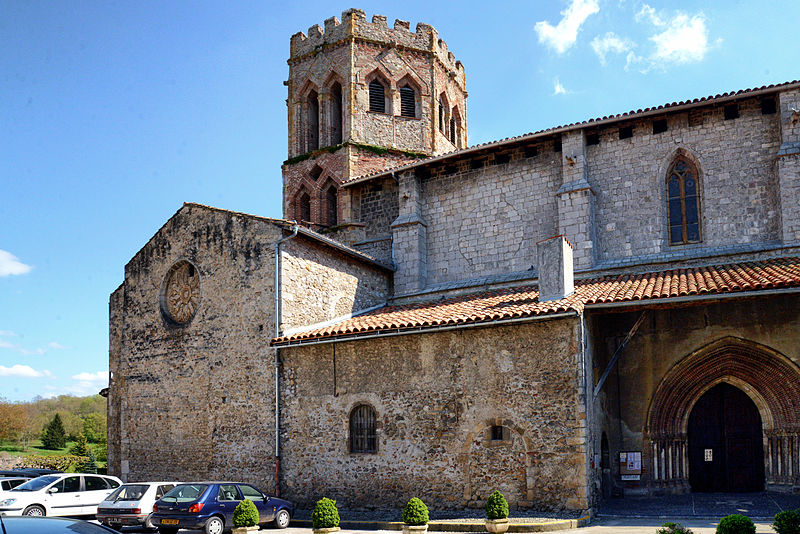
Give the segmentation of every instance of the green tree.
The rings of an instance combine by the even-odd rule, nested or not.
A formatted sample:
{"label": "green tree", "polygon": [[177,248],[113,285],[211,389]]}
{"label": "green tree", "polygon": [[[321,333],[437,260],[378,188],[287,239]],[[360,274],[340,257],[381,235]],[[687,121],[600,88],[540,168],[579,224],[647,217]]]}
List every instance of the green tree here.
{"label": "green tree", "polygon": [[92,450],[88,449],[86,457],[84,461],[78,464],[77,469],[78,472],[87,473],[97,473],[98,470],[95,456]]}
{"label": "green tree", "polygon": [[66,435],[61,418],[57,412],[51,421],[47,424],[43,430],[41,438],[43,448],[53,450],[59,449],[64,447],[66,443]]}
{"label": "green tree", "polygon": [[76,443],[70,448],[70,453],[76,456],[87,457],[90,449],[87,442],[87,438],[82,434],[77,435]]}
{"label": "green tree", "polygon": [[25,423],[27,419],[25,406],[21,404],[7,402],[0,400],[0,441],[11,440],[19,440],[25,428]]}
{"label": "green tree", "polygon": [[96,443],[105,442],[107,429],[106,416],[96,411],[85,416],[83,423],[83,433],[89,442]]}

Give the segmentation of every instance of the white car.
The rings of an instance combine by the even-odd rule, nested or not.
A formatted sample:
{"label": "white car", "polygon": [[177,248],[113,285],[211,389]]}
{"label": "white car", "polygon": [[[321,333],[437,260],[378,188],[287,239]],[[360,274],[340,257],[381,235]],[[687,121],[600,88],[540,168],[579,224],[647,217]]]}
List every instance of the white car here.
{"label": "white car", "polygon": [[45,475],[31,480],[12,489],[7,493],[7,497],[0,501],[0,515],[17,516],[68,516],[95,515],[98,504],[122,483],[118,478],[105,475],[74,473],[65,473],[54,475]]}
{"label": "white car", "polygon": [[9,497],[5,494],[12,489],[32,479],[31,478],[15,477],[0,477],[0,501]]}
{"label": "white car", "polygon": [[126,483],[114,490],[97,508],[97,520],[109,527],[119,530],[124,526],[132,525],[141,526],[152,529],[156,528],[150,520],[155,502],[180,482],[140,482],[138,483]]}

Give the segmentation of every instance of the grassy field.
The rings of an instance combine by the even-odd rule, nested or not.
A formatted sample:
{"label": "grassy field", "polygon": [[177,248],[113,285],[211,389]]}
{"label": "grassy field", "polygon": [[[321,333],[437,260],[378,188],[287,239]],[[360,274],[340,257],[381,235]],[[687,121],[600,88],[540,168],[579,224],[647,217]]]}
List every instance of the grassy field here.
{"label": "grassy field", "polygon": [[64,448],[55,450],[51,450],[42,448],[40,440],[33,440],[28,448],[24,450],[20,445],[12,443],[0,443],[0,452],[7,452],[13,456],[45,455],[60,456],[70,454],[69,450],[76,442],[68,442]]}

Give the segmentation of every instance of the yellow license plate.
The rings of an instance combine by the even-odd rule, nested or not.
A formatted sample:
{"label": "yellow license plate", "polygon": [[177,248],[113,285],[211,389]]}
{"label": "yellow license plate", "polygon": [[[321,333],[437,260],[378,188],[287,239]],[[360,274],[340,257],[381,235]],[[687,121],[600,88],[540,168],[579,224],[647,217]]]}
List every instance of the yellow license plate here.
{"label": "yellow license plate", "polygon": [[161,522],[162,525],[177,525],[179,524],[179,520],[177,519],[162,519]]}

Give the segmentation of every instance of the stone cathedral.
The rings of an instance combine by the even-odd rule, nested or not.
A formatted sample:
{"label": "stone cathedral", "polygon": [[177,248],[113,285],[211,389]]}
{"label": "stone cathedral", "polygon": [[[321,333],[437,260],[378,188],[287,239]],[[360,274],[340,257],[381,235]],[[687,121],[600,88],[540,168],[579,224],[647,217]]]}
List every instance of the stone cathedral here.
{"label": "stone cathedral", "polygon": [[353,8],[291,37],[288,64],[288,156],[283,165],[282,220],[186,202],[125,265],[123,282],[110,296],[109,472],[126,480],[243,479],[306,507],[325,495],[348,507],[399,507],[416,495],[435,508],[477,507],[496,489],[516,508],[589,510],[607,496],[699,492],[800,491],[800,81],[696,98],[468,147],[465,69],[431,25],[394,21]]}

